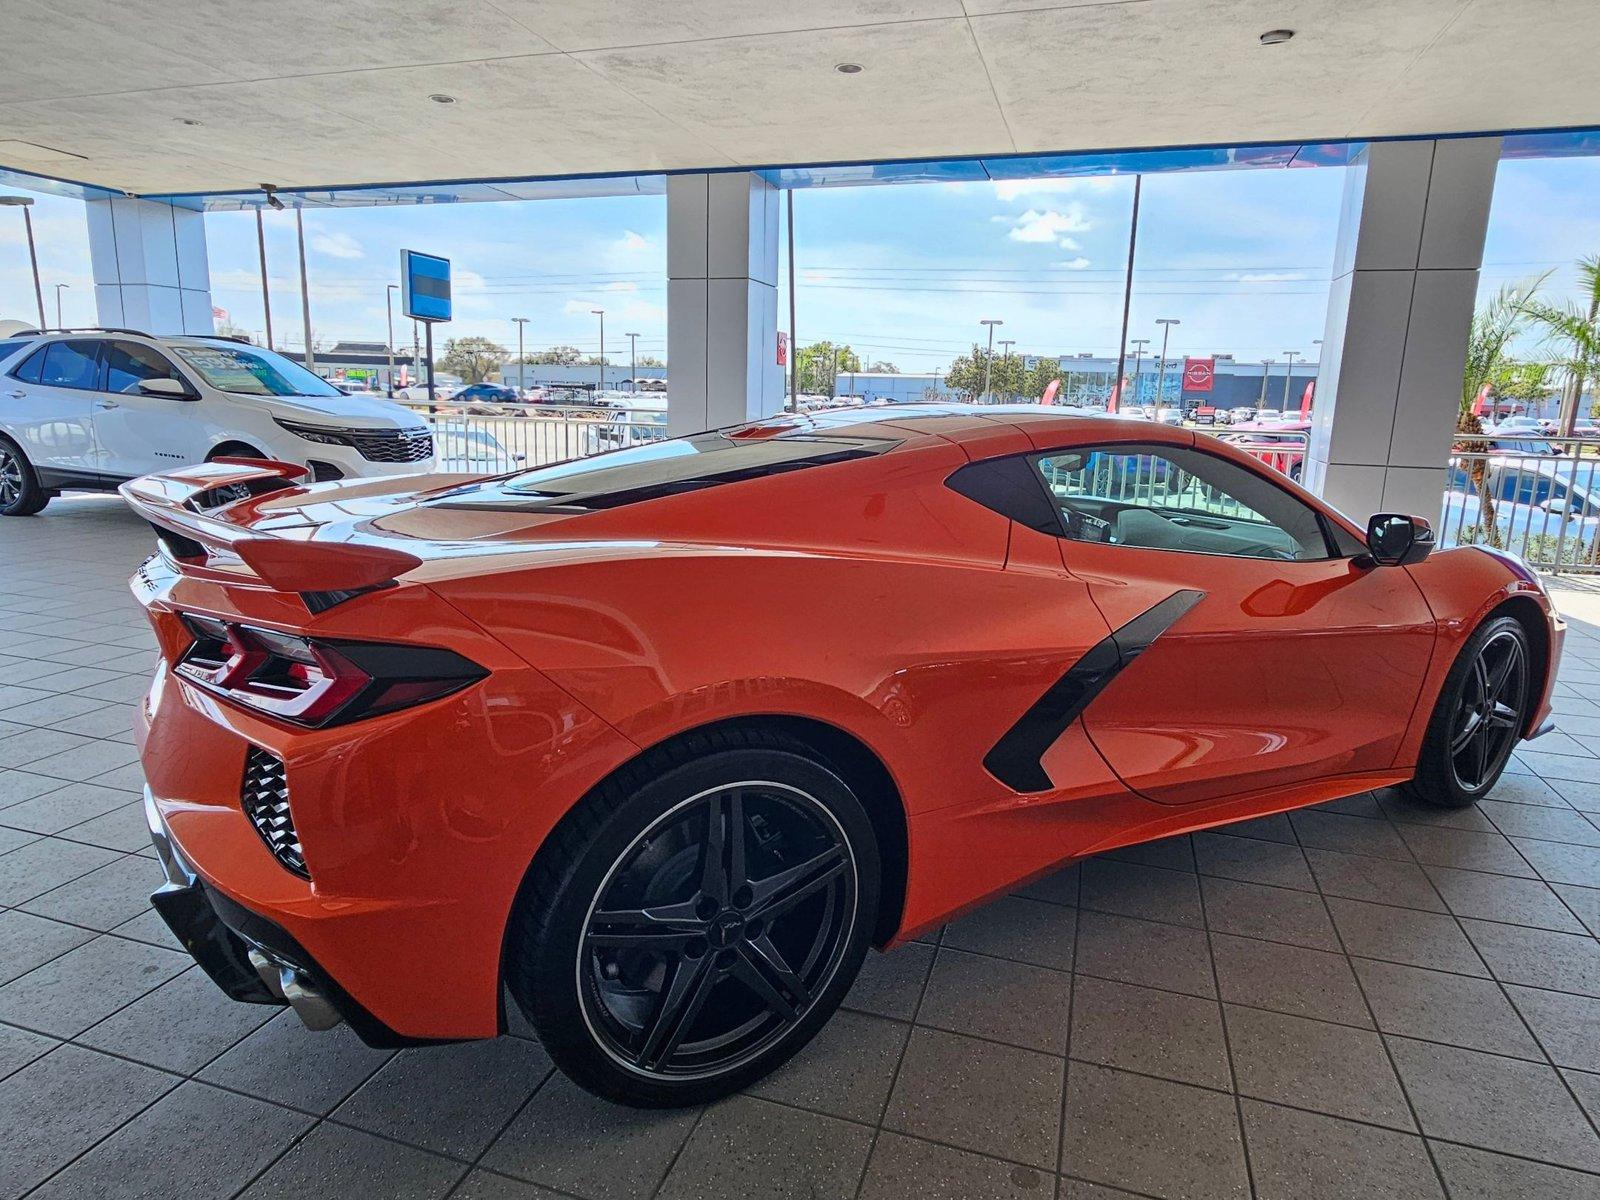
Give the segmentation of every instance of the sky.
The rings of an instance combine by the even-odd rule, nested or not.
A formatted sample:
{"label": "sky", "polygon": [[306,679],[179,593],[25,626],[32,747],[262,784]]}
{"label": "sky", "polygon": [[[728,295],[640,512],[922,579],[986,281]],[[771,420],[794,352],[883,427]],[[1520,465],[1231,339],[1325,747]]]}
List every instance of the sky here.
{"label": "sky", "polygon": [[[1021,354],[1113,353],[1119,336],[1133,181],[1126,177],[819,189],[795,193],[798,340],[848,342],[869,362],[884,361],[908,371],[940,370],[984,335],[981,319],[1002,320],[995,333]],[[483,335],[516,349],[515,317],[525,317],[528,350],[564,343],[594,354],[599,348],[598,307],[606,311],[607,357],[624,365],[629,331],[638,334],[639,353],[664,357],[666,340],[665,199],[661,195],[589,199],[306,211],[305,219],[313,335],[320,342],[385,339],[385,285],[397,281],[402,246],[444,255],[454,262],[456,320],[438,336]],[[1314,354],[1323,326],[1344,172],[1341,167],[1180,173],[1146,177],[1143,185],[1129,335],[1160,348],[1159,318],[1173,318],[1170,356],[1230,353],[1245,361]],[[1483,292],[1555,269],[1544,290],[1557,299],[1571,289],[1573,259],[1600,251],[1600,158],[1505,161],[1499,171],[1485,255]],[[55,322],[55,283],[63,283],[62,316],[68,325],[95,323],[85,220],[79,202],[40,195],[34,210],[48,318]],[[247,331],[263,331],[254,217],[216,212],[206,216],[214,304]],[[267,250],[277,345],[298,349],[303,340],[293,214],[266,214]],[[19,211],[0,209],[0,316],[33,320],[35,309]],[[396,315],[396,342],[410,343],[409,323]],[[780,288],[780,328],[790,324],[786,288]]]}

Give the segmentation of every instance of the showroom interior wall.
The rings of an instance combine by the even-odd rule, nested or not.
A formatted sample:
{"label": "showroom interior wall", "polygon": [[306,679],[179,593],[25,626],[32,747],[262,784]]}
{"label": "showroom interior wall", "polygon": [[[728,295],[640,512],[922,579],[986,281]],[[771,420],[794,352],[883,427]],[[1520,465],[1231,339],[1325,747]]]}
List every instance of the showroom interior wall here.
{"label": "showroom interior wall", "polygon": [[85,200],[99,325],[160,332],[210,333],[214,331],[204,213],[158,201],[128,198]]}

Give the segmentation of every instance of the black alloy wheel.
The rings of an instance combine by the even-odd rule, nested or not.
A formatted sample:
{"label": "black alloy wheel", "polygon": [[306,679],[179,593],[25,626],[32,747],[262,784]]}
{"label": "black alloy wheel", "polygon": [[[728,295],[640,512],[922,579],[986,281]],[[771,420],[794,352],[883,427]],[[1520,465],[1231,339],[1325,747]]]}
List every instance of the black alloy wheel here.
{"label": "black alloy wheel", "polygon": [[641,834],[612,867],[586,920],[577,966],[584,1017],[601,1048],[627,1070],[654,1076],[700,1079],[739,1068],[799,1023],[840,965],[856,915],[857,868],[844,831],[828,809],[798,788],[773,782],[751,781],[724,785],[686,799]]}
{"label": "black alloy wheel", "polygon": [[6,438],[0,438],[0,516],[29,516],[41,511],[49,501],[50,494],[41,487],[32,468],[19,448]]}
{"label": "black alloy wheel", "polygon": [[1474,655],[1458,696],[1449,749],[1452,769],[1457,783],[1465,792],[1481,793],[1497,779],[1520,735],[1529,687],[1528,655],[1524,639],[1517,630],[1502,629],[1486,640]]}

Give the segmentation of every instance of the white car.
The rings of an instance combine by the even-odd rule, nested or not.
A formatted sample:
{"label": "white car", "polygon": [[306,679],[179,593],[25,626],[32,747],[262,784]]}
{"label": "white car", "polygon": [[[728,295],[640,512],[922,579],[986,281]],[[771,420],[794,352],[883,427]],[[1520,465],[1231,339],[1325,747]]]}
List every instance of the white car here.
{"label": "white car", "polygon": [[1162,407],[1156,412],[1155,420],[1160,423],[1174,426],[1182,424],[1184,415],[1182,409],[1174,407]]}
{"label": "white car", "polygon": [[421,418],[386,400],[348,395],[282,355],[225,337],[155,336],[120,329],[20,335],[0,340],[0,515],[32,515],[65,489],[108,490],[133,477],[230,455],[269,458],[308,466],[313,480],[387,476],[432,470],[434,463],[432,432]]}

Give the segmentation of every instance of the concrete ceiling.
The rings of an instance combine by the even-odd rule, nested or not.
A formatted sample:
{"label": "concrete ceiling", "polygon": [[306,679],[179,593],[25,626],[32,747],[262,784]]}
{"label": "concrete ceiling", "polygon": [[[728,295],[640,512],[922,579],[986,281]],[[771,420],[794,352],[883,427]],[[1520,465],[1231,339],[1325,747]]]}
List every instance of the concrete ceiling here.
{"label": "concrete ceiling", "polygon": [[[1591,73],[1600,45],[1598,0],[893,0],[116,0],[12,0],[1,6],[0,166],[138,193],[229,191],[268,182],[285,187],[700,168],[1543,128],[1600,124],[1600,98]],[[1260,46],[1259,34],[1280,27],[1297,32],[1288,44]],[[861,63],[860,74],[838,74],[837,63]]]}

